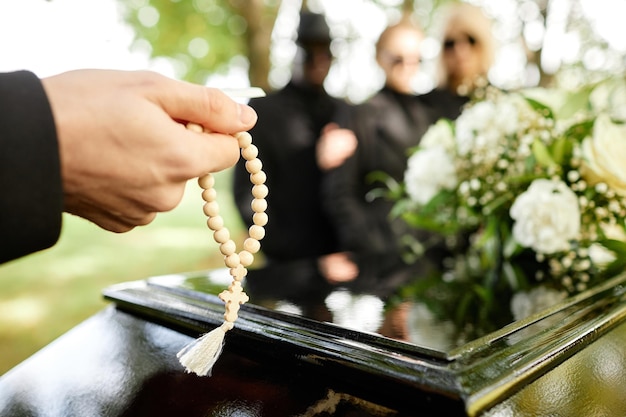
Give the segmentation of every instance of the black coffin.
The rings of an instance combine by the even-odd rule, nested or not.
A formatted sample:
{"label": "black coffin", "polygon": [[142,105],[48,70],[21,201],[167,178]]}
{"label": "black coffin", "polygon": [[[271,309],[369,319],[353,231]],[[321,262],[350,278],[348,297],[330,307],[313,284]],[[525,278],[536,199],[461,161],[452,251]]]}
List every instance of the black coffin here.
{"label": "black coffin", "polygon": [[[387,322],[385,305],[397,287],[425,273],[424,266],[402,267],[371,259],[376,268],[364,268],[358,280],[346,286],[329,286],[317,273],[315,262],[309,260],[251,271],[243,284],[252,301],[243,306],[234,329],[226,334],[226,346],[210,377],[200,377],[184,372],[175,354],[192,339],[222,323],[223,304],[216,295],[228,285],[230,277],[225,269],[155,277],[113,286],[103,292],[112,304],[0,378],[0,415],[5,416],[453,416],[477,415],[494,416],[621,416],[626,415],[626,349],[624,275],[525,319],[504,326],[476,339],[457,344],[439,341],[437,328],[428,330],[420,344],[395,339],[391,330],[398,322]],[[353,307],[351,321],[331,306],[331,296],[337,304]],[[376,323],[369,316],[377,308],[380,314]]]}

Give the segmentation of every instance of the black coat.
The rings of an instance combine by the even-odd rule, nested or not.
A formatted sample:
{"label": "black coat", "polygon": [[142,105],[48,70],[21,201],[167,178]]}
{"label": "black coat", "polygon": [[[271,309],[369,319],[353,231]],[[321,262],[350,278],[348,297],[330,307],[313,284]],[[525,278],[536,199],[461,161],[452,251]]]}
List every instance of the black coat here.
{"label": "black coat", "polygon": [[0,193],[0,263],[8,261],[52,246],[58,239],[61,230],[63,201],[59,154],[55,124],[50,106],[41,82],[34,74],[24,71],[0,74]]}
{"label": "black coat", "polygon": [[400,238],[409,231],[401,219],[390,221],[389,216],[393,203],[385,198],[372,198],[372,190],[384,188],[385,184],[379,181],[370,181],[371,173],[381,172],[397,181],[402,181],[407,164],[408,151],[417,145],[425,132],[432,122],[433,114],[416,96],[396,93],[388,88],[384,88],[369,100],[355,108],[351,123],[358,140],[357,152],[341,166],[328,174],[324,186],[324,196],[325,208],[331,216],[339,232],[340,248],[347,251],[397,254],[400,247]]}
{"label": "black coat", "polygon": [[[262,242],[262,251],[269,261],[283,261],[322,255],[336,251],[337,241],[331,224],[321,205],[320,185],[322,174],[316,163],[316,145],[323,126],[332,121],[342,123],[343,114],[347,115],[348,104],[321,91],[289,83],[285,88],[266,97],[251,100],[249,104],[258,113],[258,122],[251,131],[253,143],[259,148],[259,157],[263,163],[263,170],[267,175],[266,185],[269,189],[267,213],[269,217],[265,237]],[[243,220],[249,227],[252,223],[251,196],[251,184],[242,159],[236,166],[234,177],[234,195],[237,206]]]}

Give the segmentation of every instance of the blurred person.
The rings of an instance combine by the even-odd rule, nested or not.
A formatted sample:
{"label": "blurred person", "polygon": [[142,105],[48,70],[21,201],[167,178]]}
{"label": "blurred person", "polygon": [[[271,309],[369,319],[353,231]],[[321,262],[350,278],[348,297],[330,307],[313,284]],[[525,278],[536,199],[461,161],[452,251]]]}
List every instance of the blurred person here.
{"label": "blurred person", "polygon": [[409,230],[400,219],[390,221],[390,213],[393,203],[383,198],[373,198],[376,189],[384,187],[383,182],[370,180],[372,173],[381,172],[398,181],[402,180],[407,163],[407,151],[417,145],[432,121],[428,109],[414,93],[411,84],[420,68],[420,47],[424,36],[422,30],[406,17],[398,23],[388,26],[378,38],[375,51],[376,62],[385,74],[385,85],[369,99],[354,108],[350,126],[356,134],[358,144],[355,152],[343,165],[332,171],[326,176],[324,186],[324,204],[339,233],[341,253],[345,254],[343,261],[348,264],[353,261],[350,254],[387,253],[392,257],[400,257],[402,236]]}
{"label": "blurred person", "polygon": [[[0,184],[3,194],[0,200],[0,264],[53,246],[58,240],[62,225],[62,213],[67,212],[84,218],[109,231],[124,232],[151,222],[157,213],[171,210],[181,201],[187,180],[234,165],[238,158],[238,142],[230,134],[251,129],[258,117],[250,107],[236,103],[219,90],[174,80],[149,71],[76,70],[41,79],[28,70],[0,74]],[[197,123],[216,133],[196,133],[185,128],[185,122]]]}
{"label": "blurred person", "polygon": [[[329,72],[332,62],[330,29],[323,15],[303,11],[300,16],[297,38],[297,45],[303,57],[301,68],[295,68],[293,77],[285,87],[262,98],[250,100],[249,105],[256,110],[259,117],[258,123],[251,131],[253,142],[259,149],[259,157],[263,162],[263,169],[267,176],[266,184],[269,189],[267,214],[269,218],[263,243],[262,251],[267,263],[284,262],[307,258],[313,259],[336,252],[338,246],[334,228],[321,206],[320,185],[324,173],[337,167],[355,150],[356,139],[351,131],[340,128],[348,114],[348,104],[342,100],[329,96],[324,87],[324,82]],[[250,227],[252,216],[249,175],[245,168],[245,164],[242,160],[236,167],[234,175],[234,196],[242,220]]]}
{"label": "blurred person", "polygon": [[453,120],[457,118],[465,104],[473,97],[479,98],[488,84],[488,73],[494,62],[495,39],[492,34],[492,28],[491,21],[479,7],[467,3],[457,2],[447,6],[444,15],[443,28],[441,38],[441,50],[439,60],[439,74],[438,87],[430,93],[425,94],[421,99],[433,109],[433,118],[438,119],[443,117]]}

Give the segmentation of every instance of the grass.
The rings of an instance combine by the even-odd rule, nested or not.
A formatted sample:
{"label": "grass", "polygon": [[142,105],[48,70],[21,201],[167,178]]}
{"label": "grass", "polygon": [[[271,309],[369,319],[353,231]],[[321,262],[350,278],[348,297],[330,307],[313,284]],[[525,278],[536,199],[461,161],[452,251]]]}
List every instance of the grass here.
{"label": "grass", "polygon": [[[60,239],[54,247],[0,266],[0,376],[62,334],[107,305],[101,294],[103,288],[116,283],[146,278],[150,276],[223,267],[222,258],[209,230],[202,209],[201,191],[194,180],[189,182],[182,203],[174,211],[159,214],[152,224],[121,234],[108,232],[83,219],[66,214]],[[220,212],[238,245],[243,238],[243,225],[234,207],[230,190],[231,170],[216,175]]]}

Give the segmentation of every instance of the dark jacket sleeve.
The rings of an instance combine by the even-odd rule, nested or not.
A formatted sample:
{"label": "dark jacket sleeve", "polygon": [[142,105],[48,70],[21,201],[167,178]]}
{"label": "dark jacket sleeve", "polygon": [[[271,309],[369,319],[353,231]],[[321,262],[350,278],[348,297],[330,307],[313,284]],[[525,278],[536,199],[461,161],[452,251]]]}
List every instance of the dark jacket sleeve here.
{"label": "dark jacket sleeve", "polygon": [[34,74],[26,71],[0,74],[0,264],[49,247],[55,244],[60,234],[62,220],[63,200],[59,152],[55,124],[50,105],[41,82]]}

